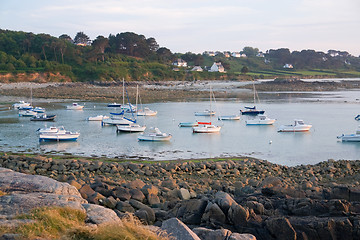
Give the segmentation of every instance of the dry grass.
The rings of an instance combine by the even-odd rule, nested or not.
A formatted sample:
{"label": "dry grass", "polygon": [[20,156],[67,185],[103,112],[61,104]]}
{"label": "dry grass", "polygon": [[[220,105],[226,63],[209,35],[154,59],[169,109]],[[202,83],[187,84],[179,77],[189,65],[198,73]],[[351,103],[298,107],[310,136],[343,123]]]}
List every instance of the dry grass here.
{"label": "dry grass", "polygon": [[12,228],[8,228],[0,227],[0,233],[13,233],[18,234],[22,237],[19,239],[36,239],[41,238],[45,239],[80,240],[105,240],[107,239],[140,240],[144,239],[149,240],[166,240],[170,239],[165,233],[160,231],[155,233],[151,231],[136,218],[132,216],[122,220],[122,223],[118,224],[106,224],[95,227],[87,226],[85,223],[86,215],[83,211],[68,208],[54,207],[49,208],[43,208],[35,209],[29,214],[25,214],[18,216],[18,219],[25,219],[34,220],[30,223],[25,224]]}
{"label": "dry grass", "polygon": [[166,240],[171,239],[163,232],[159,232],[155,233],[149,230],[146,226],[142,225],[139,220],[130,215],[130,216],[122,220],[122,224],[110,224],[100,225],[97,229],[87,227],[83,227],[75,229],[73,229],[66,234],[68,235],[62,239],[83,240],[145,240]]}
{"label": "dry grass", "polygon": [[53,239],[58,238],[64,234],[68,229],[73,227],[82,225],[85,222],[86,215],[83,211],[68,208],[52,207],[50,208],[43,208],[35,209],[29,214],[20,215],[18,218],[21,219],[29,219],[34,220],[34,222],[22,225],[17,228],[16,232],[28,239],[33,239],[37,237],[40,237],[48,239]]}

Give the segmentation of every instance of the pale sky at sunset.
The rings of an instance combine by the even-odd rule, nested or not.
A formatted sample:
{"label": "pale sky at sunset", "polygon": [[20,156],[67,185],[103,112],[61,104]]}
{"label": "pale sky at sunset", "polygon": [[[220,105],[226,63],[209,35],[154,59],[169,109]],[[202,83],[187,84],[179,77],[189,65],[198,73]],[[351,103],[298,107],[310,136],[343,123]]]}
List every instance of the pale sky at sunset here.
{"label": "pale sky at sunset", "polygon": [[173,52],[188,52],[201,53],[206,50],[233,51],[240,51],[246,46],[255,47],[264,52],[269,49],[288,48],[292,51],[297,50],[310,49],[326,52],[330,49],[346,51],[355,56],[360,56],[360,0],[354,0],[217,0],[197,0],[193,1],[185,0],[178,1],[170,0],[76,0],[60,0],[56,1],[48,0],[0,0],[0,29],[38,33],[46,33],[56,37],[62,34],[69,34],[73,39],[77,32],[82,31],[93,40],[99,35],[108,37],[110,33],[133,32],[155,38],[160,46],[169,48]]}

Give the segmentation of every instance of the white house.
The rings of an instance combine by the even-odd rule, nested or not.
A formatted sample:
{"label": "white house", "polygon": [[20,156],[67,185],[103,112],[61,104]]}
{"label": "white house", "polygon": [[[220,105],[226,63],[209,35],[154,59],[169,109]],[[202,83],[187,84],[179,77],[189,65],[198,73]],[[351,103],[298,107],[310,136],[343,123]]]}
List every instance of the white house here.
{"label": "white house", "polygon": [[260,57],[265,57],[264,53],[262,52],[260,52],[255,56]]}
{"label": "white house", "polygon": [[179,58],[180,59],[175,60],[172,64],[172,65],[180,67],[187,67],[187,62]]}
{"label": "white house", "polygon": [[282,67],[284,68],[291,69],[293,68],[293,65],[291,64],[286,64]]}
{"label": "white house", "polygon": [[233,57],[240,58],[241,56],[240,52],[232,52],[231,55]]}
{"label": "white house", "polygon": [[194,66],[194,68],[190,70],[193,71],[201,72],[204,70],[199,66]]}
{"label": "white house", "polygon": [[221,63],[222,62],[214,62],[209,71],[210,72],[225,72],[225,70]]}

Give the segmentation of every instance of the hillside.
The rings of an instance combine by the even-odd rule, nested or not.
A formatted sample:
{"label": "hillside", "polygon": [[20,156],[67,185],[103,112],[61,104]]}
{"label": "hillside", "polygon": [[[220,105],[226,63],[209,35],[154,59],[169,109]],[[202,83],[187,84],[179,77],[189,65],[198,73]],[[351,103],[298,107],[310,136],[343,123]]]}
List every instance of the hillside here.
{"label": "hillside", "polygon": [[[0,82],[19,82],[28,79],[39,82],[53,81],[62,82],[76,81],[81,82],[115,82],[120,81],[124,78],[129,81],[145,80],[150,81],[175,80],[230,79],[271,78],[278,76],[319,77],[360,77],[360,59],[345,52],[330,50],[326,53],[304,50],[300,52],[291,52],[287,49],[270,50],[260,57],[256,56],[258,49],[249,47],[245,47],[242,52],[248,57],[227,57],[222,53],[217,52],[217,56],[210,56],[206,54],[184,53],[173,53],[165,47],[160,47],[154,38],[127,32],[114,35],[110,34],[108,38],[101,36],[92,41],[83,32],[79,32],[74,39],[65,34],[58,37],[54,37],[47,34],[38,34],[0,29]],[[221,62],[227,73],[210,72],[206,71],[200,72],[190,71],[195,64],[205,69],[210,67],[215,62]],[[172,63],[178,57],[188,62],[188,67],[179,67],[175,72]],[[283,68],[284,64],[292,64],[295,68],[287,69]],[[34,74],[40,76],[34,78]]]}

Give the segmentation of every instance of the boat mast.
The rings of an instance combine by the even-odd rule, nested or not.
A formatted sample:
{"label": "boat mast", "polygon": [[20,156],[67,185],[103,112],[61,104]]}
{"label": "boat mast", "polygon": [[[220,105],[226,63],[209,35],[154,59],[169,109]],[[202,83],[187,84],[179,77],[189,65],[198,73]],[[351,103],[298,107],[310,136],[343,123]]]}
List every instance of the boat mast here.
{"label": "boat mast", "polygon": [[122,104],[124,107],[125,99],[124,101],[125,97],[125,90],[124,77],[123,80],[123,100]]}
{"label": "boat mast", "polygon": [[253,82],[253,99],[254,97],[253,101],[254,99],[254,105],[256,102],[256,93],[254,81]]}

